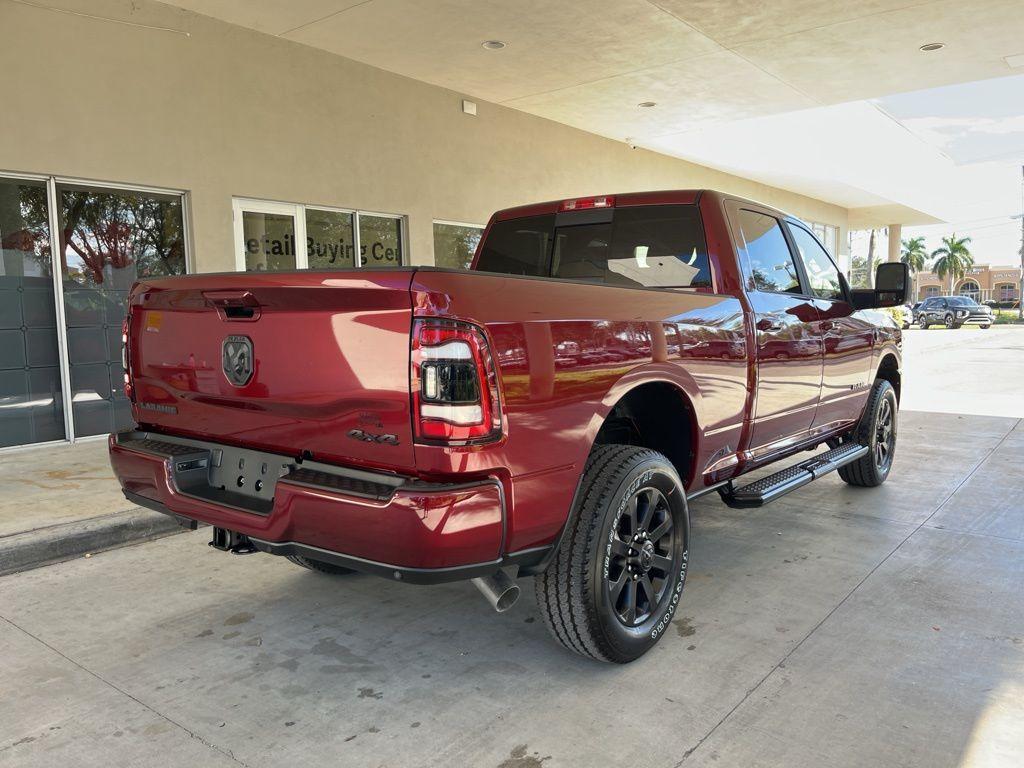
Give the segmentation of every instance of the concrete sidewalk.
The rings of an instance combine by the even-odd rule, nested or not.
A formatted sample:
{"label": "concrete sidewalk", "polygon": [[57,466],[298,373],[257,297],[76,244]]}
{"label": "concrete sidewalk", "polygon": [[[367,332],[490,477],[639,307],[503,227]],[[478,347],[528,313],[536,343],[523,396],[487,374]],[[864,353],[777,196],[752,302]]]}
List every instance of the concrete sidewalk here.
{"label": "concrete sidewalk", "polygon": [[233,556],[210,549],[200,531],[0,578],[0,679],[12,705],[0,710],[0,766],[145,766],[149,768],[319,766],[566,768],[628,765],[649,768],[867,768],[1018,768],[1024,764],[1024,512],[1024,422],[1015,419],[904,412],[893,474],[881,489],[850,488],[833,474],[760,510],[731,510],[710,496],[692,505],[693,556],[686,590],[672,626],[652,653],[627,666],[601,665],[567,653],[547,636],[527,580],[522,601],[511,612],[496,615],[467,582],[425,588],[359,575],[328,577],[267,555]]}
{"label": "concrete sidewalk", "polygon": [[88,440],[74,445],[44,446],[0,454],[0,575],[11,573],[177,532],[182,530],[172,518],[132,505],[124,497],[108,463],[106,440]]}

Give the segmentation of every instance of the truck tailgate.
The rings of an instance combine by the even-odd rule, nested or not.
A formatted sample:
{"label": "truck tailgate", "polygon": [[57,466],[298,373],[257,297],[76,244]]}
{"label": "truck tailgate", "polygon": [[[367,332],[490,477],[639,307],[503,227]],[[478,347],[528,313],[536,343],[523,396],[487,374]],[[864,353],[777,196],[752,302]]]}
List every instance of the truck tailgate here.
{"label": "truck tailgate", "polygon": [[305,455],[326,462],[359,464],[402,472],[414,467],[409,396],[409,341],[412,311],[409,287],[414,269],[393,269],[384,271],[302,272],[189,276],[141,282],[133,289],[130,303],[129,364],[134,390],[134,415],[139,424],[152,429],[298,456]]}

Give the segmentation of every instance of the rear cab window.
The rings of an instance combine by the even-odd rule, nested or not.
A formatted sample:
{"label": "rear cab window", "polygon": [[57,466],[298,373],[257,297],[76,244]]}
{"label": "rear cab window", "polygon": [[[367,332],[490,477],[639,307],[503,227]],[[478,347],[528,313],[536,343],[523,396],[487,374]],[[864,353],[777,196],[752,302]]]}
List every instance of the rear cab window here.
{"label": "rear cab window", "polygon": [[702,223],[696,205],[669,205],[631,206],[555,213],[494,222],[481,248],[475,269],[482,271],[555,278],[624,287],[712,289],[712,279]]}

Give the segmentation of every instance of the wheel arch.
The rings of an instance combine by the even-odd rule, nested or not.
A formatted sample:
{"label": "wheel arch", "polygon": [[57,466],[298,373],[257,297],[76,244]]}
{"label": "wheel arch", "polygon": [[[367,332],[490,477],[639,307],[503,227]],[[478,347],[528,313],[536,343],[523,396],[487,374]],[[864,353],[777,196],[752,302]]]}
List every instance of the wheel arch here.
{"label": "wheel arch", "polygon": [[685,487],[689,487],[695,476],[695,462],[699,437],[697,404],[699,400],[678,381],[665,378],[653,377],[633,382],[627,388],[618,388],[610,392],[598,428],[594,431],[590,449],[602,444],[622,444],[648,448],[662,453],[672,463]]}
{"label": "wheel arch", "polygon": [[891,350],[883,351],[876,373],[875,379],[883,379],[889,382],[895,391],[898,404],[900,402],[901,394],[901,381],[902,377],[901,373],[900,362],[895,352]]}

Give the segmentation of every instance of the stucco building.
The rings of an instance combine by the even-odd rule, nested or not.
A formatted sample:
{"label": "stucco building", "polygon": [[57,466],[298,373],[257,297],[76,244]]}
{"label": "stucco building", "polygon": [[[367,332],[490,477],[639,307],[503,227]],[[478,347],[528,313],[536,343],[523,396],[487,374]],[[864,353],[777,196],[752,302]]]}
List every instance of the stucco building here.
{"label": "stucco building", "polygon": [[1002,304],[1009,304],[1018,301],[1021,276],[1021,267],[979,265],[972,269],[962,278],[955,280],[948,274],[943,280],[933,272],[921,273],[915,277],[918,301],[933,295],[947,295],[954,294],[970,296],[979,302],[992,301]]}

